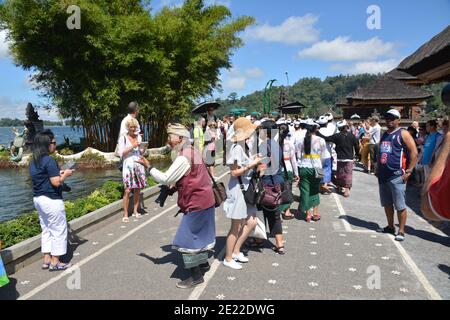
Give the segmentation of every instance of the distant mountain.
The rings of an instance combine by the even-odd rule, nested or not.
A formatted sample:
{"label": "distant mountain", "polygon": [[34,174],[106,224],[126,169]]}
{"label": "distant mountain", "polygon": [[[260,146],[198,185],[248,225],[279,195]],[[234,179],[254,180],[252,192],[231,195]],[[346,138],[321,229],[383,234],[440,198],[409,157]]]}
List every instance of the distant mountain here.
{"label": "distant mountain", "polygon": [[[281,86],[273,87],[271,91],[271,110],[276,111],[280,101],[280,91],[284,90],[287,102],[299,101],[308,107],[304,112],[308,116],[317,116],[322,114],[331,109],[340,115],[341,111],[340,108],[336,108],[336,102],[358,88],[368,85],[382,75],[361,74],[363,75],[341,76],[328,77],[323,80],[319,78],[303,78],[291,86]],[[263,103],[264,91],[262,90],[239,98],[233,92],[226,100],[218,99],[216,100],[224,106],[216,112],[221,116],[229,114],[231,109],[236,108],[246,108],[249,113],[255,111],[260,112],[263,108]],[[440,97],[440,93],[445,84],[435,84],[437,85],[425,86],[424,88],[434,93],[434,98],[430,99],[426,109],[427,113],[433,114],[435,110],[441,113],[449,110],[442,103]]]}

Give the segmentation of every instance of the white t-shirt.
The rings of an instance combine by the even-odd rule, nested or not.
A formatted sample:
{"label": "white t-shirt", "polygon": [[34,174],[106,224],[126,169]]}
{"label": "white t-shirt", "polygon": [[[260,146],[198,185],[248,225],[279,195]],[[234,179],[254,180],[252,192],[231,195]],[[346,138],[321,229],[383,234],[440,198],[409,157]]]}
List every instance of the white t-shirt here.
{"label": "white t-shirt", "polygon": [[375,126],[370,128],[369,131],[370,136],[370,140],[369,144],[377,144],[380,142],[381,134],[381,126],[377,123]]}
{"label": "white t-shirt", "polygon": [[[244,167],[250,164],[251,160],[245,153],[243,147],[239,144],[233,144],[230,151],[227,155],[226,164],[231,167],[235,162],[240,167]],[[252,170],[248,170],[245,174],[241,176],[242,183],[245,189],[247,189],[251,179],[251,174]],[[237,184],[239,184],[239,178],[231,176],[229,183],[229,189],[233,188]]]}

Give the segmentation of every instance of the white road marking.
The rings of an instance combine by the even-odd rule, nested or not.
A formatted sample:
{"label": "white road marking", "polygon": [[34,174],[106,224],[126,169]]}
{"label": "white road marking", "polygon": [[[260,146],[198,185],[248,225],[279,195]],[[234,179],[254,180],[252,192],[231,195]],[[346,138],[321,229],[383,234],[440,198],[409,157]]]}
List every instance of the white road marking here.
{"label": "white road marking", "polygon": [[[389,237],[399,251],[405,263],[418,279],[426,291],[429,297],[434,300],[442,300],[442,298],[439,294],[430,283],[421,270],[420,270],[411,257],[400,243],[393,238]],[[353,230],[350,225],[346,218],[346,213],[337,195],[333,193],[333,197],[335,200],[339,211],[343,219],[341,219],[347,232],[369,233],[375,232],[371,230]],[[375,244],[379,246],[381,244]]]}
{"label": "white road marking", "polygon": [[409,268],[413,272],[427,292],[430,298],[434,300],[442,300],[442,298],[439,294],[429,282],[428,280],[401,244],[393,238],[389,237],[399,251],[405,263]]}
{"label": "white road marking", "polygon": [[[102,248],[98,251],[77,263],[70,268],[64,271],[57,276],[45,282],[39,286],[35,288],[26,294],[18,298],[18,300],[26,300],[34,296],[54,283],[55,283],[66,276],[71,274],[76,268],[80,268],[87,263],[94,259],[121,242],[125,240],[129,237],[159,218],[177,207],[177,205],[174,205],[158,214],[142,224],[131,230],[108,245]],[[221,179],[230,173],[225,173],[218,179]]]}

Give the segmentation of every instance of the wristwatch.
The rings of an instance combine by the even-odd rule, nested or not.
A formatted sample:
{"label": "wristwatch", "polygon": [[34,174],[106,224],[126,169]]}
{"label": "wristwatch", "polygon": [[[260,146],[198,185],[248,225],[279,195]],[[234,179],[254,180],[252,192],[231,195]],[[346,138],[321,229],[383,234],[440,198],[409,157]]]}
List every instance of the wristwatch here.
{"label": "wristwatch", "polygon": [[408,169],[404,171],[406,172],[404,173],[411,174],[413,170],[412,169]]}

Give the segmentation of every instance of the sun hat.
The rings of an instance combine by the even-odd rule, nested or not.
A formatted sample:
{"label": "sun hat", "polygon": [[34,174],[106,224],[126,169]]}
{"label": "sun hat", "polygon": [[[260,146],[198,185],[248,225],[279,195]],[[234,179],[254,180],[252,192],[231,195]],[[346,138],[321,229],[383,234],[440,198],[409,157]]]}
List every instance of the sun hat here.
{"label": "sun hat", "polygon": [[329,118],[324,115],[323,115],[322,116],[321,115],[317,121],[317,122],[319,125],[323,125],[327,124],[329,120],[327,119]]}
{"label": "sun hat", "polygon": [[169,124],[167,128],[167,133],[169,134],[173,134],[182,137],[190,138],[190,133],[186,128],[184,125],[177,123],[173,124]]}
{"label": "sun hat", "polygon": [[243,117],[239,117],[234,123],[234,134],[231,139],[234,142],[243,141],[250,137],[256,129],[258,125],[252,123],[249,119]]}

